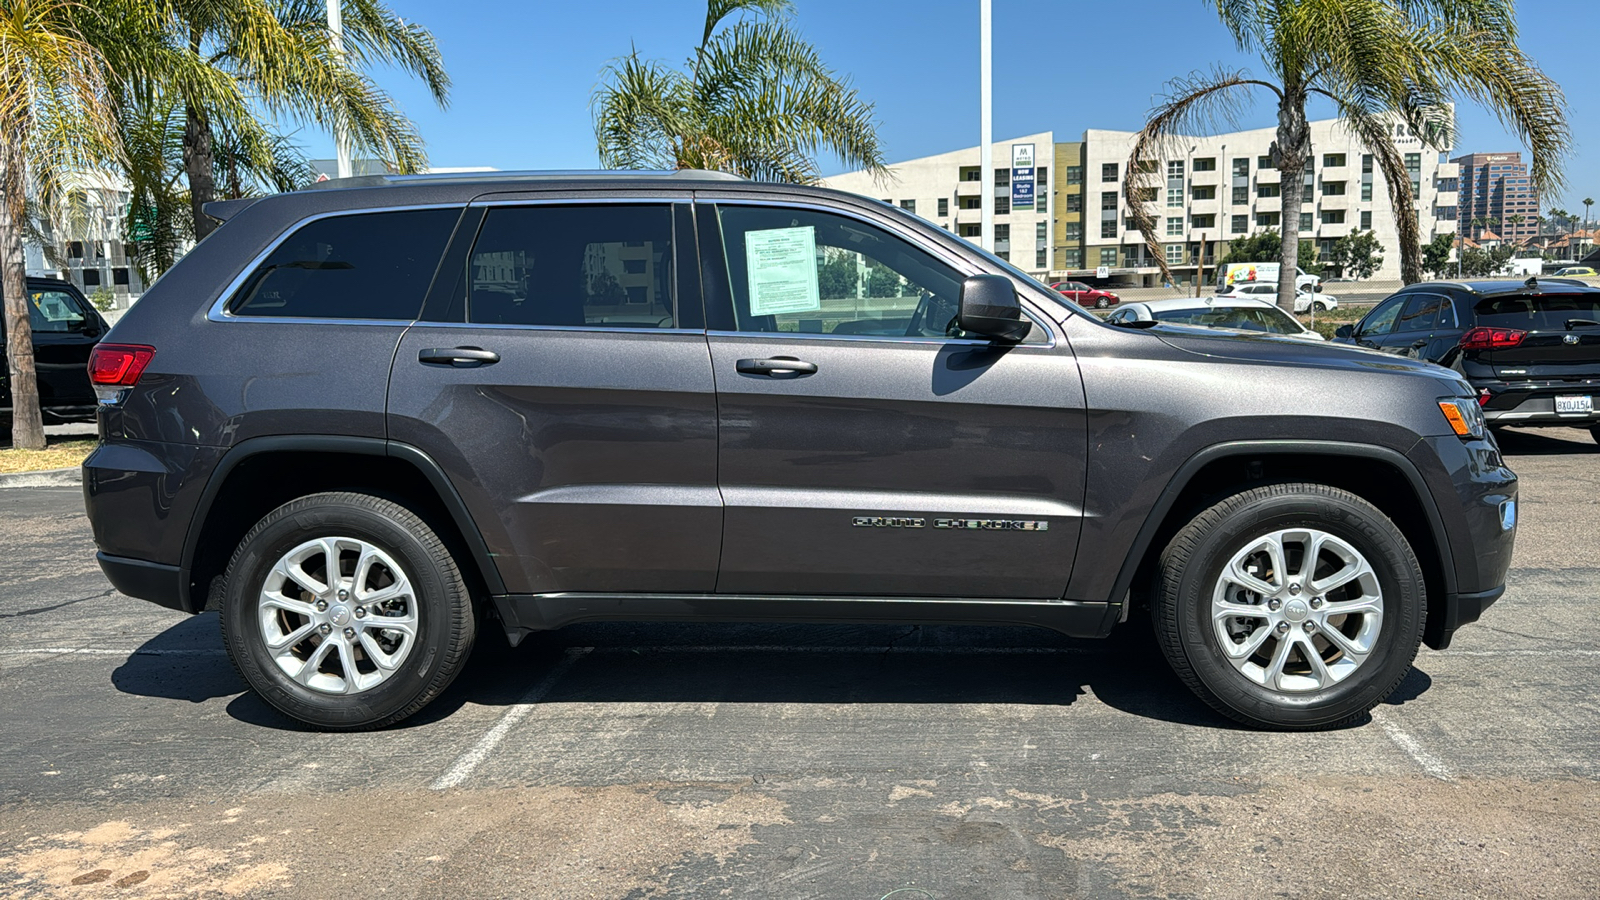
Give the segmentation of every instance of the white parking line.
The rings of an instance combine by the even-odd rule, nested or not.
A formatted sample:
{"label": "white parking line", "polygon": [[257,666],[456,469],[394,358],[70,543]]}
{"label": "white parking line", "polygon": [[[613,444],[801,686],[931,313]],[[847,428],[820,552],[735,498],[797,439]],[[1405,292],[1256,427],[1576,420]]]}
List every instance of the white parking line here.
{"label": "white parking line", "polygon": [[1392,741],[1410,756],[1431,776],[1444,781],[1452,782],[1456,779],[1451,769],[1442,761],[1430,753],[1414,738],[1387,717],[1386,713],[1379,709],[1374,709],[1371,713],[1372,718]]}
{"label": "white parking line", "polygon": [[515,704],[503,716],[476,744],[459,757],[451,767],[429,786],[434,790],[445,790],[460,785],[487,758],[515,725],[528,715],[553,686],[576,662],[594,649],[589,647],[568,648],[562,659]]}
{"label": "white parking line", "polygon": [[56,648],[21,648],[0,650],[0,655],[83,655],[128,656],[204,656],[225,655],[226,651],[219,648],[191,649],[137,649],[131,650],[96,648]]}

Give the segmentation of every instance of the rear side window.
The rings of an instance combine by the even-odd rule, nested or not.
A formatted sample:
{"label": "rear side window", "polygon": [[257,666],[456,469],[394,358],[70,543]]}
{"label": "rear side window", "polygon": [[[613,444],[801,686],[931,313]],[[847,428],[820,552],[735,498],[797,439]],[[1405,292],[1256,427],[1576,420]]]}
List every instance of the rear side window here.
{"label": "rear side window", "polygon": [[29,291],[30,304],[28,309],[31,329],[36,333],[61,333],[80,332],[85,330],[89,316],[75,295],[64,291],[45,290],[41,291]]}
{"label": "rear side window", "polygon": [[461,209],[447,208],[344,215],[320,219],[300,228],[274,250],[230,303],[229,312],[236,316],[408,321],[416,319]]}
{"label": "rear side window", "polygon": [[1566,322],[1571,319],[1582,319],[1600,321],[1600,294],[1572,294],[1514,295],[1484,299],[1475,305],[1476,325],[1544,331],[1561,331],[1566,329]]}
{"label": "rear side window", "polygon": [[467,322],[480,324],[606,328],[675,328],[673,285],[672,208],[668,205],[619,205],[502,207],[489,209],[468,262]]}

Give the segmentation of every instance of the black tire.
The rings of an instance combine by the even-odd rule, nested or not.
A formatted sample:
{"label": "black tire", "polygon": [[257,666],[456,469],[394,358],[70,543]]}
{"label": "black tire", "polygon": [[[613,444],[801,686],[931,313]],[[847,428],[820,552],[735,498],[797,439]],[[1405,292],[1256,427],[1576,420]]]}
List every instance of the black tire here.
{"label": "black tire", "polygon": [[[1358,721],[1403,682],[1417,653],[1426,616],[1424,580],[1417,559],[1401,531],[1375,507],[1352,493],[1320,484],[1292,483],[1265,486],[1233,495],[1201,512],[1174,536],[1161,555],[1153,608],[1154,625],[1162,650],[1184,684],[1222,715],[1252,726],[1286,730],[1335,729]],[[1281,691],[1251,679],[1229,662],[1211,621],[1212,595],[1229,561],[1253,541],[1279,530],[1311,527],[1342,540],[1363,556],[1377,576],[1383,618],[1366,658],[1341,680],[1315,690]]]}
{"label": "black tire", "polygon": [[1095,307],[1098,309],[1106,309],[1111,305],[1109,299],[1104,297],[1101,297],[1096,299]]}
{"label": "black tire", "polygon": [[[358,493],[322,493],[299,498],[269,513],[242,539],[227,568],[221,623],[225,646],[239,673],[267,703],[290,717],[322,730],[377,729],[401,721],[431,702],[452,682],[469,656],[476,632],[471,596],[446,545],[421,518],[397,503]],[[280,667],[268,650],[258,614],[259,600],[268,575],[279,560],[303,543],[317,538],[337,536],[366,541],[390,556],[411,582],[416,605],[416,637],[407,655],[385,680],[364,690],[343,694],[320,692],[297,682]]]}
{"label": "black tire", "polygon": [[1327,304],[1320,302],[1313,302],[1313,310],[1316,312],[1326,312],[1328,308]]}

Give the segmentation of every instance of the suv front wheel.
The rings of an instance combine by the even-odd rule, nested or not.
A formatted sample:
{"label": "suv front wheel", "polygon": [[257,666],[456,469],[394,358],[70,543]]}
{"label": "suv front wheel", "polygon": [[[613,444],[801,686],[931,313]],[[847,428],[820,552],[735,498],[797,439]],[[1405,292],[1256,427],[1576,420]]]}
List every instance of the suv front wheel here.
{"label": "suv front wheel", "polygon": [[1175,535],[1162,554],[1153,608],[1155,629],[1164,652],[1183,681],[1215,710],[1250,725],[1299,730],[1338,727],[1356,721],[1395,690],[1408,673],[1419,646],[1425,617],[1424,579],[1415,556],[1401,531],[1375,507],[1351,493],[1319,484],[1277,484],[1235,494],[1199,514]]}
{"label": "suv front wheel", "polygon": [[470,595],[446,546],[429,526],[407,508],[377,497],[352,493],[323,493],[296,499],[265,516],[242,540],[229,565],[221,620],[225,647],[242,676],[261,697],[284,714],[322,729],[345,730],[379,727],[397,722],[422,708],[451,683],[469,654],[475,632]]}

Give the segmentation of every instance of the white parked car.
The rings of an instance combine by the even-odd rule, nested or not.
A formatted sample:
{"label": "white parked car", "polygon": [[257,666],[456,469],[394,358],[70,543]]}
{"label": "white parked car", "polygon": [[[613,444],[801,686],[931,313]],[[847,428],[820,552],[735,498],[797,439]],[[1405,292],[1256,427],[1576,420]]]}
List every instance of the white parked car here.
{"label": "white parked car", "polygon": [[1309,341],[1325,341],[1321,335],[1304,327],[1300,322],[1268,301],[1244,297],[1202,297],[1125,303],[1105,320],[1110,323],[1137,327],[1136,323],[1144,322],[1214,328],[1254,334],[1269,334]]}
{"label": "white parked car", "polygon": [[[1302,287],[1297,290],[1295,302],[1295,312],[1302,313],[1310,311],[1323,312],[1338,307],[1337,297],[1324,293],[1313,293]],[[1276,283],[1255,282],[1234,284],[1230,290],[1218,295],[1224,297],[1246,297],[1264,300],[1269,303],[1275,302],[1278,288]]]}

